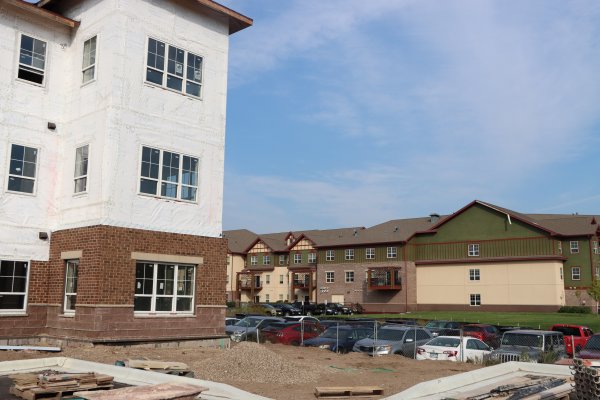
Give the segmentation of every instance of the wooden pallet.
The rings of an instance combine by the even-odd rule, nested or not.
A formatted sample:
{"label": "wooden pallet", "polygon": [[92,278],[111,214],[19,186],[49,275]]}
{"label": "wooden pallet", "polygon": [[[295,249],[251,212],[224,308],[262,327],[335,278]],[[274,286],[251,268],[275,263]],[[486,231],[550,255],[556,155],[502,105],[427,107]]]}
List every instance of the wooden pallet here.
{"label": "wooden pallet", "polygon": [[382,396],[384,392],[383,388],[374,386],[356,386],[352,387],[315,387],[315,396],[318,398],[336,398],[359,397],[365,397]]}
{"label": "wooden pallet", "polygon": [[72,396],[76,391],[93,390],[105,390],[113,388],[113,377],[108,375],[95,373],[65,374],[67,373],[41,374],[33,374],[18,374],[9,376],[13,381],[14,385],[10,389],[10,393],[25,400],[61,400]]}
{"label": "wooden pallet", "polygon": [[58,389],[55,390],[38,388],[24,390],[20,390],[13,386],[9,390],[11,394],[25,400],[61,400],[73,396],[75,392],[86,390],[109,390],[113,388],[113,385],[106,385],[104,386],[84,387],[65,389],[62,390]]}

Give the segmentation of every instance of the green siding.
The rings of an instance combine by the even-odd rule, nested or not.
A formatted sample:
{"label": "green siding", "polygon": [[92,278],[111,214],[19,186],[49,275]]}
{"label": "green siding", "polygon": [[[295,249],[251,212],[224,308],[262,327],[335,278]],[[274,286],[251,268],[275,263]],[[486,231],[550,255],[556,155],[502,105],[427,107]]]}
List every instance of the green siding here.
{"label": "green siding", "polygon": [[[394,245],[353,247],[342,248],[322,249],[318,249],[318,265],[329,264],[352,264],[357,263],[364,264],[390,261],[401,261],[403,256],[403,246],[400,244],[392,244]],[[387,247],[396,247],[397,251],[396,250],[397,256],[394,258],[387,258]],[[345,260],[345,249],[354,249],[354,260]],[[366,259],[366,248],[374,248],[375,252],[375,259]],[[326,250],[333,250],[335,253],[335,257],[334,261],[326,261]]]}
{"label": "green siding", "polygon": [[[585,237],[574,237],[562,241],[562,248],[563,254],[567,259],[564,264],[564,276],[565,286],[572,287],[591,286],[593,272],[592,269],[592,264],[590,259],[591,245],[589,238]],[[581,280],[573,280],[571,272],[573,267],[580,267],[581,275]],[[570,241],[579,241],[579,253],[571,253],[570,248]]]}

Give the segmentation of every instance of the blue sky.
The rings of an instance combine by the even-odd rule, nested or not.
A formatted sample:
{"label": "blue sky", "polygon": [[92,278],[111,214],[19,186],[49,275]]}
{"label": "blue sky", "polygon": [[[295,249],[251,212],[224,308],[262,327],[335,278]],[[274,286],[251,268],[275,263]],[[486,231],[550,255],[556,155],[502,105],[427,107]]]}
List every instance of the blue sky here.
{"label": "blue sky", "polygon": [[476,198],[522,212],[600,214],[600,190],[598,150],[600,133],[600,1],[529,0],[437,0],[221,0],[223,4],[254,19],[254,26],[231,36],[224,198],[224,229],[246,228],[259,233],[280,231],[373,225],[388,220],[454,212]]}

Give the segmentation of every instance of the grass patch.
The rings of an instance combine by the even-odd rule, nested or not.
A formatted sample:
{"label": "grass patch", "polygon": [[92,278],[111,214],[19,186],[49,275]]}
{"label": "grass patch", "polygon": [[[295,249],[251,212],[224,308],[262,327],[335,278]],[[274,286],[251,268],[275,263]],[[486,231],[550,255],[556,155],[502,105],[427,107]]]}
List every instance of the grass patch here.
{"label": "grass patch", "polygon": [[447,320],[463,322],[488,324],[497,325],[520,326],[538,329],[548,329],[555,324],[567,324],[582,325],[590,327],[595,332],[600,332],[600,316],[595,314],[542,313],[495,312],[466,312],[444,311],[432,311],[430,312],[417,312],[397,314],[362,314],[360,317],[383,319],[401,318],[414,319],[421,321],[430,320]]}

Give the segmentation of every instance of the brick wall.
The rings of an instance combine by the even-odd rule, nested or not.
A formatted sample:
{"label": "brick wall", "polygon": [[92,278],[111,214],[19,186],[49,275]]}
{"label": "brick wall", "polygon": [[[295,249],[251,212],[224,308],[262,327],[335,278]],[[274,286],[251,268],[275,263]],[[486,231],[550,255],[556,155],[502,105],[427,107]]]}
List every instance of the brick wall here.
{"label": "brick wall", "polygon": [[[54,232],[51,237],[49,262],[31,262],[29,289],[29,305],[26,316],[0,317],[0,337],[47,334],[57,337],[102,340],[193,338],[218,336],[224,334],[226,262],[227,247],[224,239],[106,226],[94,226]],[[197,266],[195,281],[195,312],[193,316],[134,316],[133,307],[135,284],[135,261],[131,257],[132,252],[154,253],[167,255],[203,257],[203,264]],[[61,259],[61,252],[81,251],[78,273],[77,306],[75,316],[64,316],[62,310],[64,288],[65,260]]]}

